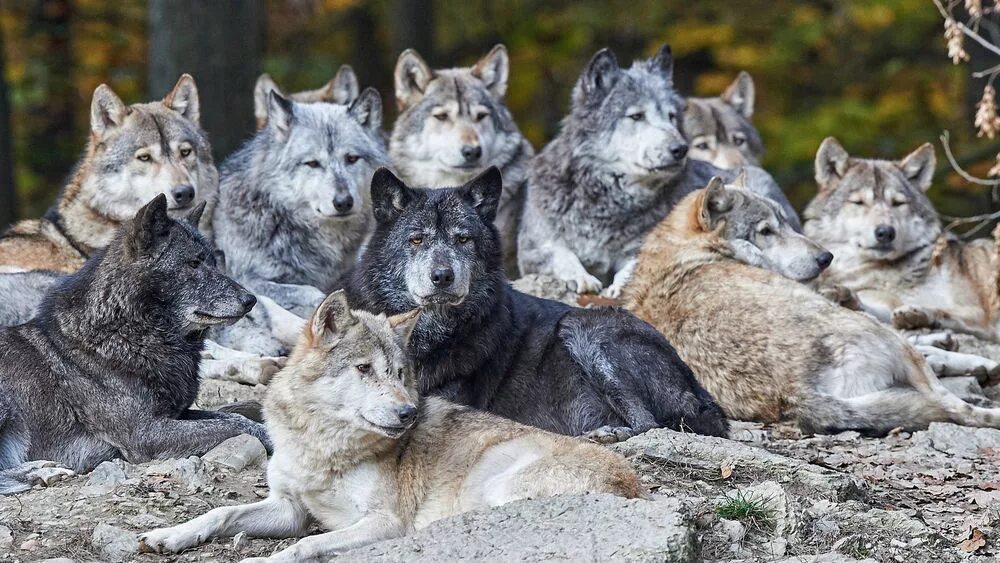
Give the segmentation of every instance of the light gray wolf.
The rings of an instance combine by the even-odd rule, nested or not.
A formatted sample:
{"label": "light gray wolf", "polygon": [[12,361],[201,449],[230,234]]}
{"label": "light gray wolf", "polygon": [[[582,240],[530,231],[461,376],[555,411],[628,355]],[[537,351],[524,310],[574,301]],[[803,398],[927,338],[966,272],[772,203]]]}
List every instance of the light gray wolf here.
{"label": "light gray wolf", "polygon": [[831,267],[820,279],[821,286],[855,306],[898,328],[937,328],[972,334],[984,339],[998,341],[997,323],[1000,318],[998,251],[994,240],[986,239],[965,243],[943,230],[936,211],[925,193],[931,185],[936,160],[932,145],[926,143],[899,161],[852,158],[834,138],[827,138],[820,147],[816,159],[816,180],[820,191],[804,212],[806,234],[832,250],[836,257]]}
{"label": "light gray wolf", "polygon": [[313,90],[307,90],[286,94],[267,73],[260,75],[255,85],[254,92],[254,112],[258,130],[264,128],[267,124],[269,93],[274,91],[286,98],[299,103],[316,103],[320,102],[349,105],[357,99],[360,93],[359,83],[356,75],[352,67],[348,65],[341,65],[334,78],[321,87]]}
{"label": "light gray wolf", "polygon": [[367,187],[375,169],[388,164],[387,152],[379,133],[382,121],[382,107],[378,92],[368,87],[350,106],[331,104],[305,104],[289,101],[275,92],[270,93],[268,125],[222,164],[219,201],[214,220],[217,246],[225,253],[228,269],[232,276],[257,294],[268,297],[282,307],[305,319],[338,282],[342,275],[354,265],[358,252],[372,228],[371,209]]}
{"label": "light gray wolf", "polygon": [[235,321],[255,306],[255,297],[215,268],[212,248],[196,228],[205,206],[200,204],[181,222],[167,217],[168,200],[162,193],[119,228],[108,246],[91,257],[80,270],[59,281],[47,294],[36,317],[24,325],[0,331],[0,493],[24,491],[43,469],[53,471],[52,461],[76,472],[87,471],[102,462],[119,456],[135,464],[157,458],[200,455],[229,438],[246,432],[270,445],[264,427],[241,416],[218,412],[190,410],[199,388],[198,367],[206,328]]}
{"label": "light gray wolf", "polygon": [[[687,158],[689,147],[680,123],[685,103],[673,86],[673,60],[669,46],[664,45],[651,59],[635,61],[629,69],[622,69],[610,49],[599,51],[586,66],[573,90],[570,114],[563,120],[561,133],[532,160],[518,243],[518,257],[521,274],[540,273],[560,278],[578,293],[596,293],[606,286],[605,296],[618,298],[630,274],[643,236],[664,218],[673,204],[690,191],[703,187],[712,176],[719,175],[731,180],[738,172],[721,170],[708,163]],[[798,220],[783,194],[767,173],[757,168],[747,168],[752,189],[760,189],[780,203],[792,221]]]}
{"label": "light gray wolf", "polygon": [[[97,87],[92,98],[90,121],[91,133],[83,155],[54,204],[41,219],[21,221],[10,227],[0,239],[0,266],[3,272],[41,270],[69,273],[81,267],[87,258],[110,241],[119,225],[130,218],[157,194],[166,194],[171,215],[178,217],[204,200],[212,211],[218,187],[218,177],[207,138],[199,125],[199,100],[194,78],[183,74],[171,92],[161,101],[126,105],[106,84]],[[210,235],[210,216],[208,212],[201,228]]]}
{"label": "light gray wolf", "polygon": [[736,169],[749,165],[758,166],[764,151],[762,140],[751,120],[754,112],[755,89],[751,74],[741,71],[734,82],[718,97],[688,97],[683,122],[684,130],[690,145],[689,158],[709,162],[721,169]]}
{"label": "light gray wolf", "polygon": [[404,51],[399,57],[395,71],[395,92],[400,114],[395,122],[389,145],[391,159],[401,178],[410,184],[431,187],[460,186],[491,166],[499,167],[504,177],[504,191],[497,218],[503,246],[505,267],[510,277],[517,274],[516,241],[523,200],[523,187],[527,174],[527,165],[535,150],[522,135],[504,102],[504,96],[508,86],[509,60],[506,48],[497,44],[488,54],[471,67],[433,70],[414,50]]}
{"label": "light gray wolf", "polygon": [[597,441],[619,440],[655,427],[687,428],[702,434],[725,435],[729,427],[720,410],[661,334],[626,311],[613,308],[581,309],[513,291],[502,269],[500,241],[494,222],[502,191],[500,172],[493,166],[460,188],[410,188],[386,169],[377,171],[371,184],[376,228],[347,286],[353,307],[376,313],[399,314],[419,306],[424,308],[408,348],[415,365],[418,391],[485,410],[525,424],[568,435],[585,435]]}
{"label": "light gray wolf", "polygon": [[793,418],[807,433],[852,430],[882,435],[895,428],[920,429],[935,421],[949,421],[967,425],[1000,427],[1000,409],[973,406],[948,390],[939,380],[921,355],[895,331],[867,315],[838,306],[798,281],[813,278],[830,260],[829,252],[793,232],[770,201],[740,189],[728,189],[716,178],[707,188],[687,196],[645,240],[626,298],[627,307],[662,331],[731,418],[764,422]]}
{"label": "light gray wolf", "polygon": [[269,388],[265,406],[266,424],[275,441],[275,452],[266,469],[270,496],[254,504],[220,507],[181,525],[154,530],[140,536],[141,547],[150,551],[175,553],[214,538],[244,532],[252,536],[293,537],[307,534],[314,522],[329,531],[300,541],[263,561],[327,561],[338,553],[378,541],[403,536],[440,519],[473,509],[496,506],[520,499],[600,491],[631,498],[640,496],[638,477],[622,456],[596,445],[542,431],[433,397],[421,398],[403,348],[417,318],[416,312],[389,318],[360,311],[350,311],[342,290],[329,296],[315,313],[287,368],[279,373]]}

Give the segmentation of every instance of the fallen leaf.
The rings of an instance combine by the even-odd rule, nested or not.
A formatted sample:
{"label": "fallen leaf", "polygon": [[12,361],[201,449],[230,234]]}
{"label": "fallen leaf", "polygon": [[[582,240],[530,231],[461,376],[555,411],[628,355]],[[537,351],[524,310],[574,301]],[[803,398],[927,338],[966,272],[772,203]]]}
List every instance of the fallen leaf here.
{"label": "fallen leaf", "polygon": [[984,534],[977,528],[973,528],[971,537],[962,542],[959,546],[960,550],[966,553],[972,553],[985,546],[986,542]]}
{"label": "fallen leaf", "polygon": [[1000,490],[1000,482],[982,482],[975,485],[980,489],[985,491]]}
{"label": "fallen leaf", "polygon": [[733,468],[731,464],[724,462],[720,469],[721,475],[723,479],[727,479],[731,477],[733,473]]}

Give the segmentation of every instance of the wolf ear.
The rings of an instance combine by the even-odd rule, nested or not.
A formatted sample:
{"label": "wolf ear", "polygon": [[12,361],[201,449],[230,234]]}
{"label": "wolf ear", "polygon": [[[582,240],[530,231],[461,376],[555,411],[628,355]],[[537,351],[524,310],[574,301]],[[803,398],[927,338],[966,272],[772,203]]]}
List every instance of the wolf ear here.
{"label": "wolf ear", "polygon": [[848,166],[849,155],[836,139],[832,137],[827,137],[820,146],[817,152],[815,163],[815,180],[822,191],[834,177],[843,177],[847,170]]}
{"label": "wolf ear", "polygon": [[412,197],[411,190],[387,168],[381,167],[374,172],[371,184],[371,197],[374,215],[377,221],[381,223],[394,221],[398,217],[411,201]]}
{"label": "wolf ear", "polygon": [[268,110],[269,96],[271,91],[282,93],[279,87],[267,73],[265,73],[259,76],[254,88],[254,114],[257,121],[258,130],[266,125],[268,117]]}
{"label": "wolf ear", "polygon": [[909,180],[910,180],[920,189],[926,192],[931,185],[936,164],[936,159],[934,146],[926,142],[899,162],[899,166]]}
{"label": "wolf ear", "polygon": [[163,104],[177,112],[187,119],[197,124],[200,124],[200,107],[197,87],[192,76],[188,74],[182,74],[172,90],[163,100]]}
{"label": "wolf ear", "polygon": [[495,98],[502,99],[507,89],[509,73],[509,57],[506,47],[502,44],[496,44],[488,54],[477,62],[472,68],[471,74],[480,79]]}
{"label": "wolf ear", "polygon": [[486,222],[490,223],[495,220],[502,191],[502,176],[497,166],[491,166],[460,188],[462,196]]}
{"label": "wolf ear", "polygon": [[185,221],[196,229],[198,229],[199,225],[208,202],[202,201],[189,212],[184,218]]}
{"label": "wolf ear", "polygon": [[603,100],[608,94],[617,81],[620,73],[620,68],[613,52],[607,47],[597,52],[586,66],[580,79],[580,84],[583,100]]}
{"label": "wolf ear", "polygon": [[354,102],[358,98],[360,90],[359,83],[356,73],[351,66],[346,64],[341,66],[335,76],[328,85],[331,92],[331,100],[335,103],[344,105],[348,105]]}
{"label": "wolf ear", "polygon": [[739,188],[748,189],[748,181],[747,170],[744,166],[739,172],[730,185]]}
{"label": "wolf ear", "polygon": [[404,349],[407,347],[411,336],[415,328],[421,312],[420,308],[411,310],[411,311],[395,315],[388,318],[389,323],[399,341]]}
{"label": "wolf ear", "polygon": [[92,99],[91,110],[91,131],[99,138],[103,137],[107,131],[122,125],[128,113],[128,108],[107,84],[102,84],[96,88]]}
{"label": "wolf ear", "polygon": [[364,127],[375,132],[382,127],[382,105],[381,98],[377,90],[372,87],[367,87],[350,106],[349,113]]}
{"label": "wolf ear", "polygon": [[721,96],[722,101],[731,106],[746,118],[750,119],[754,113],[755,93],[755,87],[751,75],[745,71],[741,71],[734,82],[728,87]]}
{"label": "wolf ear", "polygon": [[130,240],[134,256],[140,256],[146,254],[160,242],[164,240],[169,236],[171,221],[167,214],[167,203],[166,196],[161,193],[139,210],[134,218]]}
{"label": "wolf ear", "polygon": [[673,70],[673,58],[671,48],[669,44],[663,44],[651,60],[654,69],[658,70],[664,74],[668,79],[672,80]]}
{"label": "wolf ear", "polygon": [[705,231],[711,231],[716,227],[720,216],[731,210],[733,204],[732,196],[725,187],[721,178],[713,176],[706,187],[705,187],[701,196],[700,208],[698,218],[699,226]]}
{"label": "wolf ear", "polygon": [[223,272],[227,271],[226,262],[226,257],[224,251],[215,249],[212,254],[215,261],[215,265],[216,269]]}
{"label": "wolf ear", "polygon": [[323,343],[331,345],[340,340],[348,329],[358,322],[351,312],[344,289],[339,290],[327,296],[314,313],[309,328],[313,343]]}
{"label": "wolf ear", "polygon": [[394,73],[395,92],[398,109],[402,111],[416,103],[423,95],[427,85],[434,77],[433,71],[414,49],[407,49],[398,58]]}
{"label": "wolf ear", "polygon": [[269,93],[268,100],[267,123],[277,135],[280,140],[286,140],[289,134],[294,120],[294,110],[292,102],[274,90]]}

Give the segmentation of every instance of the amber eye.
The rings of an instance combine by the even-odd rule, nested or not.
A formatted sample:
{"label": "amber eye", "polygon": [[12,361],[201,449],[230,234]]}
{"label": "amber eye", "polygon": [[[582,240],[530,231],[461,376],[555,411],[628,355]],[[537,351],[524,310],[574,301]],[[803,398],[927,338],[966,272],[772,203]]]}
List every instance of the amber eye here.
{"label": "amber eye", "polygon": [[364,374],[369,373],[371,369],[371,365],[369,364],[359,364],[355,366],[358,371]]}
{"label": "amber eye", "polygon": [[464,244],[469,242],[470,241],[470,237],[463,235],[459,235],[458,237],[457,235],[457,240],[460,244]]}
{"label": "amber eye", "polygon": [[138,154],[136,158],[141,162],[150,162],[152,157],[151,156],[151,155],[147,153],[142,153],[144,154]]}
{"label": "amber eye", "polygon": [[349,154],[345,156],[345,160],[347,164],[353,164],[357,162],[360,158],[360,156],[358,155],[353,154]]}
{"label": "amber eye", "polygon": [[630,114],[627,116],[634,121],[642,121],[645,117],[645,116],[644,112],[638,112]]}
{"label": "amber eye", "polygon": [[192,153],[192,149],[190,148],[185,147],[185,148],[180,149],[179,153],[181,157],[185,158],[191,155]]}
{"label": "amber eye", "polygon": [[421,245],[423,241],[422,237],[418,236],[414,236],[409,239],[411,244],[412,244],[416,246]]}
{"label": "amber eye", "polygon": [[190,260],[192,261],[188,261],[187,265],[191,268],[194,269],[198,269],[201,265],[202,262],[199,260]]}

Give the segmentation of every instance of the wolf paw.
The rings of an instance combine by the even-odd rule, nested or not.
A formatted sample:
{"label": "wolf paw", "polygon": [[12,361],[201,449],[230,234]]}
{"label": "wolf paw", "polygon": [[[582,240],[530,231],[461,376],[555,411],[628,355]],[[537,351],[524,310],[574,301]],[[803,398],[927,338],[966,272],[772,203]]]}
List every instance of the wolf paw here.
{"label": "wolf paw", "polygon": [[818,292],[828,300],[840,306],[848,309],[857,311],[862,309],[861,303],[854,291],[846,287],[839,285],[834,285],[820,288]]}
{"label": "wolf paw", "polygon": [[933,320],[929,314],[924,310],[916,307],[908,306],[904,306],[893,310],[891,319],[893,326],[898,329],[908,329],[933,328]]}
{"label": "wolf paw", "polygon": [[595,443],[607,444],[619,442],[626,440],[636,435],[632,428],[624,427],[603,426],[584,434],[584,438]]}
{"label": "wolf paw", "polygon": [[198,544],[201,538],[195,537],[193,538],[177,530],[175,526],[170,528],[161,528],[139,535],[138,539],[139,545],[139,551],[142,553],[176,553]]}
{"label": "wolf paw", "polygon": [[949,332],[935,332],[937,333],[919,334],[911,334],[906,336],[911,345],[918,346],[930,346],[947,351],[958,351],[958,343],[954,338],[953,334]]}
{"label": "wolf paw", "polygon": [[624,294],[625,289],[624,284],[613,283],[613,284],[601,291],[600,296],[606,298],[614,300],[620,300]]}
{"label": "wolf paw", "polygon": [[55,483],[76,475],[74,471],[54,461],[40,460],[25,463],[13,469],[18,480],[34,485],[38,484],[49,486]]}
{"label": "wolf paw", "polygon": [[601,290],[604,284],[597,278],[585,272],[575,276],[563,278],[573,292],[580,294],[598,294]]}

